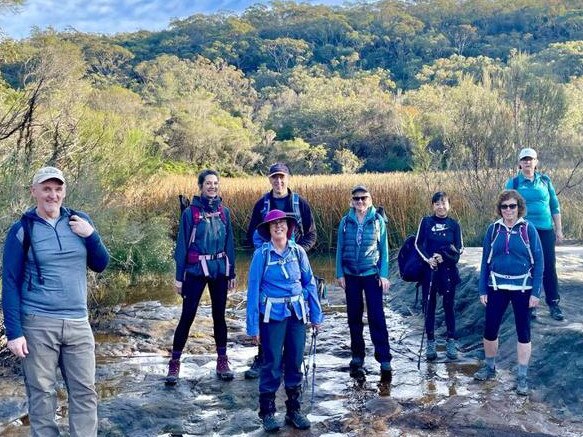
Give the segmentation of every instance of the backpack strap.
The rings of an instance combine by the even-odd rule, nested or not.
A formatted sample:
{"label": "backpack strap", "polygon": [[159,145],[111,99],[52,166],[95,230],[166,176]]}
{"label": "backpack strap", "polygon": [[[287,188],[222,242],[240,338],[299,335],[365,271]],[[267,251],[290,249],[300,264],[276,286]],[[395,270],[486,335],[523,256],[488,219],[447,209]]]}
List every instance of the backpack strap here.
{"label": "backpack strap", "polygon": [[227,220],[225,210],[222,204],[223,203],[219,204],[217,211],[221,220],[226,227],[227,224]]}
{"label": "backpack strap", "polygon": [[32,229],[35,221],[23,215],[20,220],[23,231],[23,248],[24,256],[26,259],[29,249],[30,249],[36,269],[38,278],[40,284],[44,284],[44,279],[36,253],[31,239],[32,233]]}
{"label": "backpack strap", "polygon": [[521,238],[527,249],[529,254],[531,266],[534,265],[534,258],[531,250],[529,237],[528,234],[528,222],[525,222],[521,224],[519,229]]}
{"label": "backpack strap", "polygon": [[263,196],[264,204],[263,208],[261,211],[262,219],[264,219],[266,215],[270,210],[270,203],[269,196],[269,192]]}
{"label": "backpack strap", "polygon": [[493,228],[492,230],[490,248],[490,252],[487,261],[488,266],[491,262],[493,251],[493,249],[494,243],[500,232],[500,226],[502,226],[498,223],[495,223]]}
{"label": "backpack strap", "polygon": [[264,274],[269,266],[279,265],[285,278],[289,280],[289,275],[285,267],[285,264],[295,261],[299,263],[300,259],[297,248],[292,246],[290,255],[283,259],[282,260],[274,261],[271,260],[271,252],[269,249],[269,242],[263,243],[262,249],[264,257]]}
{"label": "backpack strap", "polygon": [[519,176],[515,176],[512,180],[512,187],[514,190],[518,190],[519,184]]}
{"label": "backpack strap", "polygon": [[295,192],[292,192],[292,206],[293,210],[296,220],[299,231],[303,234],[303,229],[302,220],[299,203],[299,194]]}
{"label": "backpack strap", "polygon": [[189,209],[190,208],[193,221],[193,225],[189,241],[189,247],[195,240],[195,239],[197,227],[200,222],[201,218],[201,214],[200,209],[193,205],[190,205]]}

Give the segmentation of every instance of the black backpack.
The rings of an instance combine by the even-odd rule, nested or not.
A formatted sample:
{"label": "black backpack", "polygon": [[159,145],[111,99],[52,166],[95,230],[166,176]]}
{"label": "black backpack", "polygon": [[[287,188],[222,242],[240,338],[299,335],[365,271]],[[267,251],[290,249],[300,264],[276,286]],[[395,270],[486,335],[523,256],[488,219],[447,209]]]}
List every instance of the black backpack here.
{"label": "black backpack", "polygon": [[399,272],[402,279],[407,282],[420,282],[423,280],[424,266],[424,262],[415,247],[415,240],[416,236],[415,234],[407,236],[398,253],[398,260]]}

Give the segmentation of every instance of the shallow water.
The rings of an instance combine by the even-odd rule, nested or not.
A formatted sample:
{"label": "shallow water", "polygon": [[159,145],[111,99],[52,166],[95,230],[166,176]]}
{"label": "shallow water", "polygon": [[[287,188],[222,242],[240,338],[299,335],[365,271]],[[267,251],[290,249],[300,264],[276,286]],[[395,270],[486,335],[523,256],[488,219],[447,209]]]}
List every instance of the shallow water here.
{"label": "shallow water", "polygon": [[[528,398],[514,393],[514,342],[512,317],[507,319],[502,330],[498,380],[475,383],[471,377],[479,365],[482,320],[475,289],[477,253],[470,251],[465,256],[461,285],[456,300],[460,353],[456,362],[444,358],[443,313],[437,312],[438,360],[430,364],[421,359],[417,369],[422,317],[414,306],[414,288],[397,280],[384,300],[393,356],[393,378],[390,385],[379,384],[379,372],[365,325],[365,338],[367,342],[366,381],[358,382],[348,376],[350,353],[343,292],[330,286],[326,322],[316,340],[317,351],[315,373],[310,357],[306,357],[308,369],[303,398],[303,408],[314,425],[301,435],[355,435],[422,436],[494,435],[511,436],[530,435],[583,436],[581,396],[583,351],[583,318],[577,308],[583,301],[580,278],[583,264],[582,252],[560,254],[561,264],[567,268],[561,274],[566,323],[556,323],[549,319],[545,308],[533,328],[533,358],[530,373],[532,392]],[[233,382],[221,382],[214,376],[215,359],[210,306],[203,305],[192,328],[183,359],[180,383],[174,387],[166,387],[163,382],[167,367],[168,351],[180,309],[176,305],[162,304],[166,297],[121,307],[114,318],[96,325],[100,436],[263,435],[257,413],[258,394],[257,381],[244,379],[243,374],[256,351],[244,333],[244,292],[231,293],[228,313],[229,339],[229,359],[236,376]],[[1,378],[0,385],[3,400],[0,404],[0,436],[25,436],[28,432],[24,393],[19,379]],[[283,421],[284,397],[281,389],[277,399],[279,421]],[[66,408],[60,408],[61,424],[66,429]],[[285,426],[280,435],[298,435]],[[307,350],[312,339],[308,335]],[[171,289],[167,293],[174,300]]]}

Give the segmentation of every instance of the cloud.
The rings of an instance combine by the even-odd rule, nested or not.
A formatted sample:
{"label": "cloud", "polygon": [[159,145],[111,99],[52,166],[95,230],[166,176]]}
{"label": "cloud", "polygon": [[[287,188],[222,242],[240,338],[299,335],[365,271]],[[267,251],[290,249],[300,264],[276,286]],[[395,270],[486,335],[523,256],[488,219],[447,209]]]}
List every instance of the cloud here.
{"label": "cloud", "polygon": [[[0,28],[8,35],[14,38],[23,38],[29,35],[31,30],[35,25],[44,30],[49,26],[61,31],[71,26],[81,32],[103,33],[108,34],[141,30],[161,30],[167,28],[170,21],[177,18],[185,18],[197,13],[214,13],[220,11],[241,12],[253,4],[260,3],[268,3],[268,0],[60,0],[26,0],[19,13],[15,15],[9,12],[4,12],[0,16]],[[311,3],[340,4],[343,0],[307,0]]]}

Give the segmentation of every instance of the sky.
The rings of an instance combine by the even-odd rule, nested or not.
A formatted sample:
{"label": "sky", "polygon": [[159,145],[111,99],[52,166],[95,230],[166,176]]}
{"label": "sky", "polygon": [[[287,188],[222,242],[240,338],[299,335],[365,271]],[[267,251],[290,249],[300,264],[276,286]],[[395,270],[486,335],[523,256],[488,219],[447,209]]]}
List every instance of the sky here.
{"label": "sky", "polygon": [[[167,28],[170,21],[177,18],[185,18],[197,13],[207,14],[222,11],[242,12],[248,7],[257,3],[268,3],[268,0],[25,0],[24,4],[16,14],[5,10],[0,12],[0,29],[6,35],[17,40],[29,36],[31,29],[36,26],[43,30],[50,26],[57,30],[65,30],[71,27],[80,32],[111,34],[141,30],[157,31]],[[335,5],[341,5],[345,0],[304,0],[303,3]]]}

